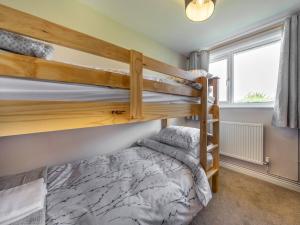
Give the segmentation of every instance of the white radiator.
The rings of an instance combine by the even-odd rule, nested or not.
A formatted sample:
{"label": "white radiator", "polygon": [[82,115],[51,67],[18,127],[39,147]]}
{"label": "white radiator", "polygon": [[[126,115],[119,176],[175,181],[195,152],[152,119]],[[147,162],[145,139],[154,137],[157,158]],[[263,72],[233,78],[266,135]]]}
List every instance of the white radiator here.
{"label": "white radiator", "polygon": [[222,121],[220,125],[220,153],[223,155],[228,156],[242,160],[258,164],[263,164],[263,124],[247,123],[230,122],[226,121]]}

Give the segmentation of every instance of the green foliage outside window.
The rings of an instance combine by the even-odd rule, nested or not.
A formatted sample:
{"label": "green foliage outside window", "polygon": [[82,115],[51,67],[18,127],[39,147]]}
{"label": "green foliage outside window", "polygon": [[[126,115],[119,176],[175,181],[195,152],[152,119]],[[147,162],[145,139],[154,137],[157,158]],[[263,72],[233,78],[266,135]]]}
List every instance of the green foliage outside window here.
{"label": "green foliage outside window", "polygon": [[268,96],[265,94],[261,92],[250,92],[243,98],[242,102],[249,103],[256,103],[269,102],[273,100]]}

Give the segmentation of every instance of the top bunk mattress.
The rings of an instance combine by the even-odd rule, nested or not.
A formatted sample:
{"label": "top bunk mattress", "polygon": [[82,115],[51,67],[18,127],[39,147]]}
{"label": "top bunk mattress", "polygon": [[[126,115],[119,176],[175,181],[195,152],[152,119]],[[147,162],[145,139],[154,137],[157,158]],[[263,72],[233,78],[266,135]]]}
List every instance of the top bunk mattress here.
{"label": "top bunk mattress", "polygon": [[[99,101],[122,102],[128,102],[130,97],[130,92],[126,89],[113,88],[100,86],[96,86],[73,84],[68,84],[49,82],[29,80],[1,77],[0,80],[0,100],[25,100],[58,101]],[[147,91],[143,91],[143,102],[150,102],[173,103],[200,103],[200,99],[196,97],[191,97],[167,94]],[[211,95],[208,101],[213,104],[214,99]],[[182,86],[182,84],[177,84],[178,86]]]}

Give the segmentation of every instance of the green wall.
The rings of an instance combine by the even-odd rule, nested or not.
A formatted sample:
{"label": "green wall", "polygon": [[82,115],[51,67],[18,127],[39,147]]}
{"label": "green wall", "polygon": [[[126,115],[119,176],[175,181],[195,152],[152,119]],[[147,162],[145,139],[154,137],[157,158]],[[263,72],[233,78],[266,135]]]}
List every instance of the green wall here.
{"label": "green wall", "polygon": [[56,23],[82,32],[129,49],[134,49],[142,52],[146,55],[176,66],[182,67],[183,68],[185,64],[185,60],[183,56],[178,53],[173,51],[150,39],[142,34],[129,29],[107,17],[102,15],[92,8],[74,0],[0,0],[0,3],[43,18]]}

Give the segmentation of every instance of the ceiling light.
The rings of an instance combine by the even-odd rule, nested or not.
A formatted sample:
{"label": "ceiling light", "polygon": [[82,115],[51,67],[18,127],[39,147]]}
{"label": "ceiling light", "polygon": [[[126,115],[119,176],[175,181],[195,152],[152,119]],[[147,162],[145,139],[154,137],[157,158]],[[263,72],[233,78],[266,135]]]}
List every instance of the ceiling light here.
{"label": "ceiling light", "polygon": [[215,6],[215,0],[185,0],[185,4],[186,14],[189,19],[196,22],[203,21],[207,19],[213,14]]}

